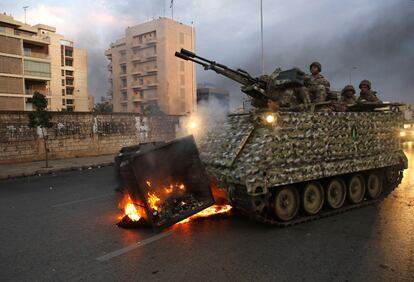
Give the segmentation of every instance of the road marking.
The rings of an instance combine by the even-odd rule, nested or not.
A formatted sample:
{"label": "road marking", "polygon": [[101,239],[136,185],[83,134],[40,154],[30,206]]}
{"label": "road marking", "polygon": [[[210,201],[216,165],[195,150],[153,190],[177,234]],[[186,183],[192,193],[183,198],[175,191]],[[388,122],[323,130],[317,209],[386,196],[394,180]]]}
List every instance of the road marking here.
{"label": "road marking", "polygon": [[78,200],[76,200],[68,202],[61,203],[53,205],[52,204],[52,208],[55,208],[70,205],[85,202],[94,200],[102,198],[105,198],[116,194],[112,193],[109,193],[107,194],[106,194],[98,196],[86,198]]}
{"label": "road marking", "polygon": [[125,247],[96,258],[96,260],[103,262],[103,261],[107,261],[115,257],[122,255],[135,249],[149,244],[166,237],[172,234],[173,232],[174,231],[170,231],[168,232],[159,234],[146,239]]}

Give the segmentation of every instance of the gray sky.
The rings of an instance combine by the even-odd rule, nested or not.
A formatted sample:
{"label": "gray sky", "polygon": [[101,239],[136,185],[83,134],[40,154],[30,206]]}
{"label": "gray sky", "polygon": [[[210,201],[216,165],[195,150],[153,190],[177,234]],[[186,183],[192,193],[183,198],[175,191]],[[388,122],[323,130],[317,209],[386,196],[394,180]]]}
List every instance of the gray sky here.
{"label": "gray sky", "polygon": [[[268,74],[277,66],[284,68],[298,67],[308,72],[309,63],[316,60],[322,62],[323,74],[331,81],[332,89],[340,89],[349,82],[351,67],[357,67],[352,73],[352,82],[356,86],[361,79],[370,79],[383,100],[414,103],[414,0],[355,0],[343,1],[321,0],[308,1],[304,0],[283,1],[275,0],[263,0],[264,10],[265,54],[265,69]],[[75,41],[76,47],[87,48],[89,57],[89,84],[90,92],[96,100],[107,92],[107,61],[103,53],[110,43],[123,35],[125,28],[164,15],[171,17],[170,0],[146,0],[124,1],[99,0],[89,1],[63,1],[51,0],[37,1],[3,0],[0,4],[0,10],[12,14],[16,19],[24,20],[22,5],[30,6],[27,16],[29,24],[43,23],[56,26],[58,32]],[[198,53],[230,66],[243,68],[254,75],[260,74],[260,19],[259,0],[174,0],[174,19],[187,24],[193,22],[196,30],[196,47]],[[215,74],[198,69],[197,76],[198,83],[207,82],[230,89],[233,107],[239,106],[241,96],[238,85]]]}

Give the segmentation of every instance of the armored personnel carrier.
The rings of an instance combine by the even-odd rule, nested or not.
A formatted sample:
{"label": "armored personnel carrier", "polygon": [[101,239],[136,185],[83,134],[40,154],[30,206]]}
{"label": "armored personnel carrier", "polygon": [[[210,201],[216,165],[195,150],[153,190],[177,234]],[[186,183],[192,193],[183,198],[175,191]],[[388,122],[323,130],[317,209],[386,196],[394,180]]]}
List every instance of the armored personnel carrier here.
{"label": "armored personnel carrier", "polygon": [[345,112],[317,112],[318,104],[292,104],[285,102],[275,111],[266,108],[266,102],[270,97],[275,100],[286,101],[293,97],[303,85],[303,73],[297,69],[282,72],[278,69],[267,79],[253,78],[245,71],[239,69],[234,70],[183,49],[175,55],[182,59],[192,61],[242,84],[242,91],[251,97],[257,108],[248,112],[229,115],[226,122],[209,131],[198,144],[201,159],[211,180],[226,190],[227,198],[234,207],[255,220],[265,223],[286,226],[311,220],[371,204],[382,200],[399,185],[403,176],[403,170],[407,168],[407,159],[402,150],[399,138],[399,130],[403,125],[403,114],[399,112],[396,104],[370,104],[349,106]]}

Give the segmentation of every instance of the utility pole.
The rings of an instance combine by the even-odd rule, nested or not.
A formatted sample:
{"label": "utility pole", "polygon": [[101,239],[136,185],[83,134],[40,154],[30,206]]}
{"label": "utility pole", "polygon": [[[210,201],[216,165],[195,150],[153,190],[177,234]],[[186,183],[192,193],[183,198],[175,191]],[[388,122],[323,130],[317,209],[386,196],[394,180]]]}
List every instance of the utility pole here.
{"label": "utility pole", "polygon": [[264,66],[264,47],[263,30],[263,0],[260,0],[260,7],[261,25],[261,61],[262,75],[266,74],[265,73]]}
{"label": "utility pole", "polygon": [[350,68],[349,75],[349,84],[352,85],[352,71],[358,69],[356,68],[358,67],[354,66]]}
{"label": "utility pole", "polygon": [[171,0],[170,9],[171,7],[172,16],[172,20],[174,20],[174,0]]}
{"label": "utility pole", "polygon": [[28,6],[23,6],[24,12],[25,24],[27,24],[27,17],[26,19],[27,9],[30,7]]}

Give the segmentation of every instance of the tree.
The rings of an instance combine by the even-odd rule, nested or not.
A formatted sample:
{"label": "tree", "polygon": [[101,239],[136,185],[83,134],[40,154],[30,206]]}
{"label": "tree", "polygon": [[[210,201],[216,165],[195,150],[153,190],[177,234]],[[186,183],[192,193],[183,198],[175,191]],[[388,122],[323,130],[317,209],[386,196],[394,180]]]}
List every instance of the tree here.
{"label": "tree", "polygon": [[47,107],[48,103],[46,97],[42,94],[38,92],[35,92],[31,100],[32,103],[35,108],[35,111],[29,113],[29,128],[35,128],[40,127],[44,143],[45,155],[45,167],[48,167],[48,156],[47,139],[47,135],[45,135],[45,128],[50,128],[54,125],[51,121],[52,117],[51,113],[47,111]]}
{"label": "tree", "polygon": [[165,115],[165,113],[159,108],[158,104],[154,103],[150,103],[146,105],[145,106],[142,113],[145,115]]}
{"label": "tree", "polygon": [[100,114],[108,113],[112,113],[113,109],[112,110],[112,105],[108,104],[110,103],[105,103],[103,102],[101,103],[97,103],[94,107],[93,112]]}

